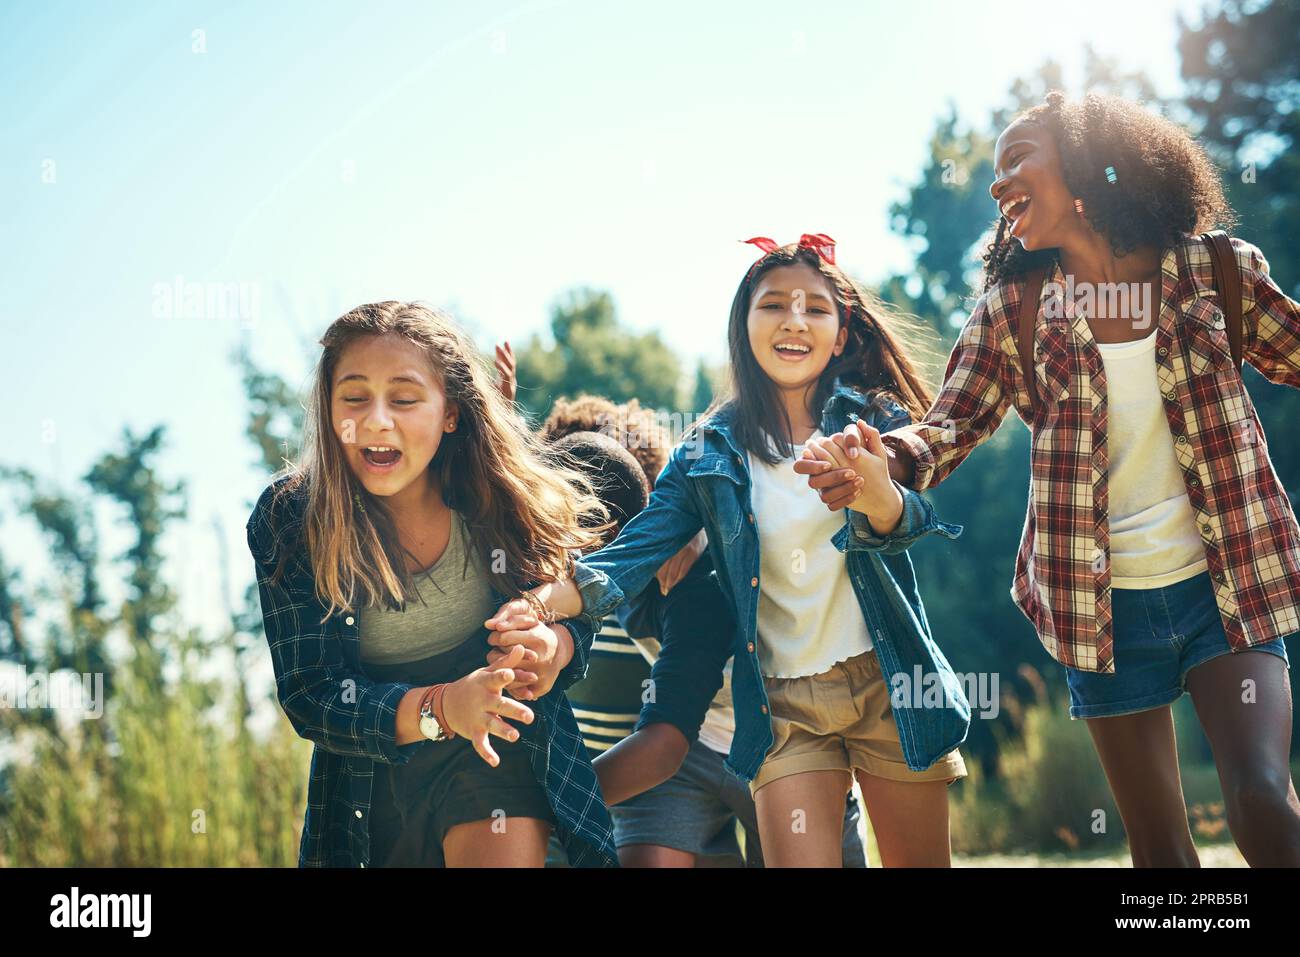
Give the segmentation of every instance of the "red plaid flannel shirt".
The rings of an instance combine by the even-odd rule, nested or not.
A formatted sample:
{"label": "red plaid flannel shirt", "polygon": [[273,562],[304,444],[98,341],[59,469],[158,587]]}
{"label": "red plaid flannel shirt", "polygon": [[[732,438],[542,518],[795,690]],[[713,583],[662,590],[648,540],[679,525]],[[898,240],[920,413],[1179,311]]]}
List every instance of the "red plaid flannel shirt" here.
{"label": "red plaid flannel shirt", "polygon": [[[887,434],[886,443],[910,452],[916,464],[915,490],[938,484],[998,428],[1011,405],[1032,430],[1030,498],[1011,593],[1054,659],[1076,669],[1113,674],[1108,505],[1107,388],[1103,363],[1085,317],[1066,314],[1061,290],[1064,278],[1058,264],[1045,280],[1035,333],[1035,370],[1040,406],[1035,422],[1020,366],[1017,332],[1023,279],[1001,282],[981,296],[950,356],[942,390],[923,421]],[[1162,295],[1155,329],[1158,377],[1171,437],[1203,545],[1225,631],[1235,651],[1300,631],[1300,527],[1270,461],[1265,437],[1249,395],[1233,363],[1207,248],[1190,238],[1162,255]],[[1232,242],[1242,279],[1244,357],[1271,381],[1300,387],[1300,305],[1283,294],[1270,276],[1266,259],[1256,247],[1235,238]]]}

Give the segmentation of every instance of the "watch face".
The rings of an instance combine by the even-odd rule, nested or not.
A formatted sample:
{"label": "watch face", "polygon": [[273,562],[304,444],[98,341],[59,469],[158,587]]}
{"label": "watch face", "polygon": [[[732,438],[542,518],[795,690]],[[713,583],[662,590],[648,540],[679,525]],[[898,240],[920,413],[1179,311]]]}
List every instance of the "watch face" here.
{"label": "watch face", "polygon": [[421,733],[427,738],[435,740],[441,736],[442,730],[436,719],[432,716],[421,716],[419,725]]}

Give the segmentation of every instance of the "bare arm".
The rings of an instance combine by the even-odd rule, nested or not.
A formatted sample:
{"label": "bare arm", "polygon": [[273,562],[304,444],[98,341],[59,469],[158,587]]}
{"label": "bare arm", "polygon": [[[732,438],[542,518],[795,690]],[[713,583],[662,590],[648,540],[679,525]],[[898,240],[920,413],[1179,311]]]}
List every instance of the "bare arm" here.
{"label": "bare arm", "polygon": [[593,763],[606,804],[612,806],[636,796],[671,778],[681,766],[689,749],[689,742],[678,728],[667,722],[654,722],[635,732],[596,758]]}

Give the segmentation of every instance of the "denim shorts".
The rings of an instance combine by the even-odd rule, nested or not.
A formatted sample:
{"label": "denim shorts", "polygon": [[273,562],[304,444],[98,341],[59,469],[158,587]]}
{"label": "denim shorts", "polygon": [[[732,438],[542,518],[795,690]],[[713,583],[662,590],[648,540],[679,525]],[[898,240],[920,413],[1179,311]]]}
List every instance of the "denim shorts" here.
{"label": "denim shorts", "polygon": [[[724,767],[724,756],[697,740],[691,746],[679,771],[671,779],[610,809],[617,847],[644,844],[675,848],[701,857],[718,858],[735,866],[763,867],[755,807],[748,785]],[[866,868],[865,852],[858,829],[861,813],[856,799],[850,793],[846,806],[842,846],[844,867]],[[746,848],[742,858],[734,826],[738,820],[746,833]]]}
{"label": "denim shorts", "polygon": [[[1112,628],[1115,672],[1106,674],[1066,667],[1070,698],[1070,718],[1082,719],[1130,714],[1168,705],[1184,693],[1188,671],[1211,659],[1233,653],[1222,624],[1209,572],[1157,589],[1112,589]],[[1278,638],[1247,649],[1275,655],[1289,664],[1283,639]]]}

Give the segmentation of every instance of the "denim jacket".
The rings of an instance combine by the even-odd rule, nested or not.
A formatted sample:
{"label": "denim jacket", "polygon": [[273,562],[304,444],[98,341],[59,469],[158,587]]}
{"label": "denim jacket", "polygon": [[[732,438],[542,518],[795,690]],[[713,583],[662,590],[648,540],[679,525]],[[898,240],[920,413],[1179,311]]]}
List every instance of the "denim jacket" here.
{"label": "denim jacket", "polygon": [[[753,780],[773,739],[758,651],[759,540],[752,511],[751,478],[745,453],[733,435],[733,406],[727,405],[703,423],[695,435],[675,448],[645,509],[632,519],[613,543],[583,559],[589,569],[602,573],[625,595],[639,595],[662,564],[703,527],[718,580],[734,615],[732,692],[737,726],[726,766],[745,781]],[[897,529],[885,536],[876,535],[865,515],[846,509],[845,523],[831,541],[845,556],[853,587],[891,692],[891,704],[906,762],[911,770],[924,770],[966,740],[971,711],[958,679],[931,634],[907,548],[922,536],[933,532],[954,539],[963,528],[937,520],[930,503],[911,490],[895,483],[903,497],[904,509]],[[909,423],[908,412],[882,395],[870,400],[852,388],[839,386],[822,411],[821,430],[826,436],[841,431],[854,414],[884,432]],[[937,678],[943,693],[938,705],[915,684],[930,687]]]}

